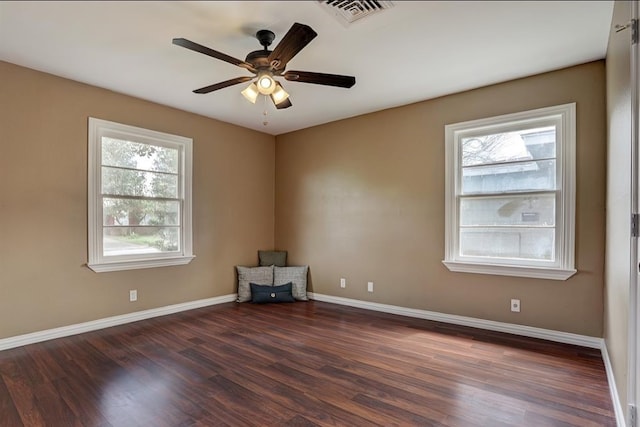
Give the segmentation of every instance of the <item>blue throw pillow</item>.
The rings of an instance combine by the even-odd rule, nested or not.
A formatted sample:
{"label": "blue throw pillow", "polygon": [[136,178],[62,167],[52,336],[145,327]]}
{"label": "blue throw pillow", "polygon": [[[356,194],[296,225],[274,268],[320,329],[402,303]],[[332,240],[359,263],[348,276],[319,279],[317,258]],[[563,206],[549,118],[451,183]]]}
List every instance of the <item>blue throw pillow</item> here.
{"label": "blue throw pillow", "polygon": [[254,303],[288,302],[296,302],[292,294],[292,283],[287,283],[283,285],[275,286],[254,284],[256,283],[250,283],[252,299],[251,301]]}

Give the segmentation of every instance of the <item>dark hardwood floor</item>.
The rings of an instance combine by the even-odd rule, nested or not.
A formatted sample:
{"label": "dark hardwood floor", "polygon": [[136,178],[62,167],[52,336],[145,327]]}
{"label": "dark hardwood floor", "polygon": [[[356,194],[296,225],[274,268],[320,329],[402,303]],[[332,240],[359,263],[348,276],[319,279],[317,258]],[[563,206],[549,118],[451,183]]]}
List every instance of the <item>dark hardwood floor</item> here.
{"label": "dark hardwood floor", "polygon": [[596,350],[311,301],[277,305],[225,304],[148,320],[0,352],[0,426],[293,426],[513,426],[616,426],[600,350]]}

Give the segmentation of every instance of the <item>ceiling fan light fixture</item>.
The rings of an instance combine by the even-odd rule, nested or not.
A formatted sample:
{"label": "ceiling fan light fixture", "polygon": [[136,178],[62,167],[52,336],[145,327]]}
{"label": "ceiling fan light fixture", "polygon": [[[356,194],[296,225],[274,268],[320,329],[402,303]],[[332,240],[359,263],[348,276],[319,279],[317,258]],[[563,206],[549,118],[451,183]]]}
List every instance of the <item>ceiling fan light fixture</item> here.
{"label": "ceiling fan light fixture", "polygon": [[256,103],[257,98],[260,93],[258,87],[253,81],[249,86],[242,91],[241,92],[244,97],[250,102],[254,104]]}
{"label": "ceiling fan light fixture", "polygon": [[275,88],[273,92],[270,96],[275,105],[278,105],[283,102],[289,98],[289,95],[278,82],[275,82]]}
{"label": "ceiling fan light fixture", "polygon": [[257,87],[259,92],[264,95],[270,95],[275,91],[276,83],[270,74],[270,73],[265,72],[260,74],[259,75],[257,81]]}

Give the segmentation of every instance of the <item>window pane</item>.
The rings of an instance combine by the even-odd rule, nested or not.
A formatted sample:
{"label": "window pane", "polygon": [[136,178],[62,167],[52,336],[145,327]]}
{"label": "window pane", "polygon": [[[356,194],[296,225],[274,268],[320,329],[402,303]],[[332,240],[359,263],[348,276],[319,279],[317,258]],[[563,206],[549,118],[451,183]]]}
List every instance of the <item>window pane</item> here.
{"label": "window pane", "polygon": [[555,190],[556,160],[542,160],[529,162],[482,166],[462,169],[462,194],[506,192],[533,190]]}
{"label": "window pane", "polygon": [[465,256],[471,256],[493,258],[514,258],[551,261],[555,258],[554,249],[555,228],[537,228],[531,229],[523,228],[497,229],[487,228],[474,228],[468,229],[462,228],[460,232],[460,255]]}
{"label": "window pane", "polygon": [[117,139],[106,137],[102,137],[102,165],[131,168],[152,171],[156,171],[174,173],[178,173],[178,161],[179,157],[177,149]]}
{"label": "window pane", "polygon": [[103,251],[105,256],[144,254],[179,251],[179,227],[105,227],[103,230]]}
{"label": "window pane", "polygon": [[527,129],[513,132],[507,132],[482,136],[476,136],[461,139],[462,167],[476,165],[551,158],[556,158],[555,126],[548,127]]}
{"label": "window pane", "polygon": [[102,167],[102,193],[112,195],[123,195],[136,196],[155,197],[178,198],[178,176],[171,174],[133,170],[108,167]]}
{"label": "window pane", "polygon": [[139,225],[148,226],[175,225],[180,225],[180,205],[179,201],[161,201],[132,199],[112,198],[103,198],[103,226],[135,226]]}
{"label": "window pane", "polygon": [[534,226],[555,226],[555,194],[540,194],[538,195],[515,195],[495,197],[461,198],[460,203],[460,226],[490,226],[511,225]]}

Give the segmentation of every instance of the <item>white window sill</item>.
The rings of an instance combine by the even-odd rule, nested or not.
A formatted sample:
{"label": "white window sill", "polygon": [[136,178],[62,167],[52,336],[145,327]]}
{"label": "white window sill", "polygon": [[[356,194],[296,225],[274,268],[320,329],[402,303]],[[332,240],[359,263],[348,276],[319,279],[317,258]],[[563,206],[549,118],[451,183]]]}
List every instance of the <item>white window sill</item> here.
{"label": "white window sill", "polygon": [[92,263],[86,265],[95,272],[109,272],[127,270],[151,268],[181,265],[185,265],[191,262],[196,256],[180,256],[178,257],[162,258],[154,259],[134,260],[114,262]]}
{"label": "white window sill", "polygon": [[566,280],[578,272],[574,269],[567,269],[536,267],[531,267],[491,264],[482,264],[454,261],[448,261],[444,260],[443,263],[450,271],[458,272],[497,275],[557,280]]}

